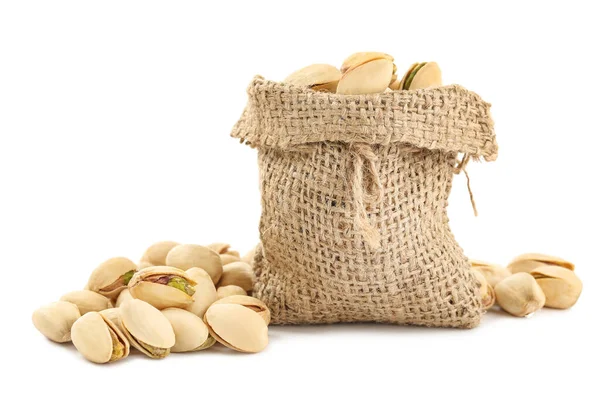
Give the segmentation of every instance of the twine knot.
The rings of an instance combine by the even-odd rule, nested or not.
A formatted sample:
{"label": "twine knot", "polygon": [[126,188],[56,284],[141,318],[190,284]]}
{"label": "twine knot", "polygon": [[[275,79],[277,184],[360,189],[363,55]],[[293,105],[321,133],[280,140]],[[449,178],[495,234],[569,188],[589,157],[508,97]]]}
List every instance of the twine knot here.
{"label": "twine knot", "polygon": [[383,197],[383,189],[376,164],[378,158],[370,144],[362,143],[353,143],[348,146],[352,158],[351,166],[348,170],[348,181],[352,196],[355,215],[354,219],[355,227],[360,231],[368,245],[373,249],[377,249],[381,247],[381,238],[378,229],[370,223],[367,213],[367,207],[371,204],[380,202]]}

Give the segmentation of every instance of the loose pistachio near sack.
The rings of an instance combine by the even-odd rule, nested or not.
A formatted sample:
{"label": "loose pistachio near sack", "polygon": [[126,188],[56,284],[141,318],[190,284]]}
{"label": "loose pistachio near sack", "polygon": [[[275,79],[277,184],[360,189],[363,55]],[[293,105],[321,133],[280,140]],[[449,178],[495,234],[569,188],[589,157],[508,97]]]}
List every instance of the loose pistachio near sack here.
{"label": "loose pistachio near sack", "polygon": [[[214,243],[208,246],[184,245],[171,241],[161,241],[153,244],[145,250],[138,265],[124,257],[111,258],[98,265],[91,273],[84,289],[70,292],[62,296],[59,301],[41,307],[33,312],[32,321],[37,330],[49,339],[59,343],[71,342],[85,359],[98,364],[110,363],[125,359],[132,349],[154,359],[163,359],[171,353],[195,352],[208,349],[217,343],[204,319],[207,310],[221,298],[232,297],[221,303],[238,305],[253,314],[249,316],[235,307],[230,312],[226,307],[211,317],[223,343],[231,349],[244,352],[258,352],[266,346],[266,327],[270,321],[270,311],[262,301],[246,295],[252,289],[253,271],[249,265],[240,261],[240,253],[225,243]],[[219,282],[219,294],[215,282]]]}

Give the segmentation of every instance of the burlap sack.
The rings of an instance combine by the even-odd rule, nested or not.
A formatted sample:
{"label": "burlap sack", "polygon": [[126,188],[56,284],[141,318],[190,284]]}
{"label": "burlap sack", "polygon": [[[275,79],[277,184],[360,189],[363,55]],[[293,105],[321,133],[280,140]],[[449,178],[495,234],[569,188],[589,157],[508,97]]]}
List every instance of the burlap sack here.
{"label": "burlap sack", "polygon": [[262,211],[260,226],[261,241],[255,256],[256,281],[253,293],[270,307],[274,324],[290,324],[368,321],[468,328],[478,325],[482,311],[476,283],[466,258],[449,229],[446,208],[453,177],[465,163],[458,163],[459,154],[493,161],[498,152],[488,105],[478,95],[458,86],[412,91],[397,91],[374,95],[346,96],[317,92],[256,77],[248,87],[248,105],[232,132],[232,136],[258,149]]}

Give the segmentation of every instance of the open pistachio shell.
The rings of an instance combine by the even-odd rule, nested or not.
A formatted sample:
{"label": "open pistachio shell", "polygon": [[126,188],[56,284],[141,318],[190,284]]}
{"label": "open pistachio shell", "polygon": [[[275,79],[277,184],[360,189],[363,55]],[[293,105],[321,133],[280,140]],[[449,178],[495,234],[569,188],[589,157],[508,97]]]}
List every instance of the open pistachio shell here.
{"label": "open pistachio shell", "polygon": [[71,340],[71,328],[75,321],[81,316],[78,307],[72,303],[64,301],[57,301],[41,307],[35,311],[32,316],[32,321],[37,330],[49,339],[58,343],[63,343]]}
{"label": "open pistachio shell", "polygon": [[545,307],[561,309],[566,309],[572,307],[577,301],[582,291],[582,282],[575,274],[572,270],[558,266],[542,266],[530,272],[544,293],[546,298]]}
{"label": "open pistachio shell", "polygon": [[495,303],[496,299],[494,288],[489,284],[483,274],[474,269],[472,271],[476,277],[478,281],[479,287],[482,303],[483,309],[486,310],[490,309]]}
{"label": "open pistachio shell", "polygon": [[513,274],[523,272],[529,273],[535,269],[548,265],[540,261],[523,259],[524,260],[519,260],[513,261],[505,268]]}
{"label": "open pistachio shell", "polygon": [[208,273],[202,269],[198,268],[191,268],[186,271],[186,274],[196,282],[195,291],[193,298],[193,303],[187,306],[186,309],[201,318],[202,318],[209,306],[217,300],[217,291]]}
{"label": "open pistachio shell", "polygon": [[240,257],[229,254],[221,254],[220,256],[222,263],[223,267],[228,264],[230,264],[234,262],[240,261]]}
{"label": "open pistachio shell", "polygon": [[88,360],[97,363],[105,363],[119,360],[128,356],[130,347],[128,341],[123,334],[112,322],[96,312],[90,312],[83,316],[74,323],[71,332],[73,343],[79,352]]}
{"label": "open pistachio shell", "polygon": [[75,304],[78,308],[81,315],[83,315],[89,312],[95,311],[97,312],[112,307],[112,303],[109,299],[102,295],[93,291],[87,290],[79,290],[70,292],[62,296],[60,300],[69,302]]}
{"label": "open pistachio shell", "polygon": [[132,299],[134,299],[133,298],[128,288],[121,292],[117,298],[115,305],[115,307],[120,307],[123,303]]}
{"label": "open pistachio shell", "polygon": [[217,299],[222,299],[226,297],[237,295],[247,295],[247,291],[240,287],[235,285],[227,285],[225,286],[221,286],[216,290]]}
{"label": "open pistachio shell", "polygon": [[106,309],[99,312],[102,317],[106,319],[111,321],[116,327],[120,327],[121,326],[120,317],[120,312],[119,308],[108,308],[110,309]]}
{"label": "open pistachio shell", "polygon": [[511,275],[511,271],[499,265],[477,260],[470,260],[473,269],[477,271],[483,275],[488,283],[493,287],[498,283],[504,279]]}
{"label": "open pistachio shell", "polygon": [[252,310],[239,304],[213,304],[207,311],[204,317],[204,321],[208,327],[211,334],[215,339],[224,345],[232,349],[243,352],[254,353],[262,351],[268,345],[268,328],[262,317]]}
{"label": "open pistachio shell", "polygon": [[145,268],[151,266],[161,266],[166,265],[166,257],[169,251],[176,246],[180,244],[172,241],[162,241],[153,244],[145,251],[140,261],[140,269]]}
{"label": "open pistachio shell", "polygon": [[381,93],[387,88],[391,79],[393,68],[393,62],[388,59],[377,59],[348,70],[343,75],[338,83],[337,92],[339,94],[355,95],[362,94]]}
{"label": "open pistachio shell", "polygon": [[107,260],[94,269],[88,281],[87,288],[111,299],[115,299],[127,286],[128,282],[136,271],[138,267],[133,261],[123,257],[117,257]]}
{"label": "open pistachio shell", "polygon": [[240,287],[247,292],[253,289],[254,273],[250,265],[240,261],[226,264],[223,268],[223,273],[219,282],[219,286],[224,286],[235,285]]}
{"label": "open pistachio shell", "polygon": [[208,329],[202,319],[193,313],[177,308],[169,308],[162,311],[163,315],[169,320],[173,329],[175,336],[175,343],[170,352],[186,352],[202,350],[207,348],[215,342],[213,338],[209,335]]}
{"label": "open pistachio shell", "polygon": [[506,278],[496,285],[494,289],[496,296],[496,300],[502,309],[515,316],[522,317],[532,314],[543,307],[546,299],[543,291],[534,278],[529,273],[519,272]]}
{"label": "open pistachio shell", "polygon": [[[345,73],[364,64],[377,60],[384,59],[393,62],[394,58],[390,55],[385,53],[379,52],[358,52],[351,55],[344,60],[340,69],[341,73]],[[391,71],[395,73],[395,68],[393,67]]]}
{"label": "open pistachio shell", "polygon": [[[537,253],[527,253],[519,256],[512,260],[510,264],[509,263],[509,268],[518,268],[519,265],[523,263],[527,264],[534,265],[534,262],[562,267],[570,270],[574,270],[575,268],[574,264],[570,262],[559,257]],[[522,272],[530,272],[531,270],[527,271]],[[540,266],[544,266],[539,264],[538,264]]]}
{"label": "open pistachio shell", "polygon": [[154,267],[149,267],[139,271],[134,275],[129,283],[129,289],[130,293],[133,298],[140,299],[159,309],[174,307],[179,307],[184,308],[193,303],[193,297],[194,292],[193,287],[197,284],[185,272],[177,268],[162,266],[156,266]]}
{"label": "open pistachio shell", "polygon": [[268,326],[271,318],[270,311],[265,303],[258,299],[250,296],[244,295],[231,295],[233,296],[228,296],[216,301],[214,304],[238,304],[250,309],[254,311],[260,315]]}
{"label": "open pistachio shell", "polygon": [[320,91],[335,92],[338,82],[343,74],[334,66],[326,64],[313,64],[296,71],[288,76],[284,81],[286,83],[311,88],[314,90]]}
{"label": "open pistachio shell", "polygon": [[442,81],[441,70],[436,62],[428,62],[418,69],[418,70],[414,75],[408,89],[412,90],[423,89],[434,87],[438,87],[442,85]]}
{"label": "open pistachio shell", "polygon": [[175,335],[172,327],[169,321],[160,311],[149,304],[138,299],[134,299],[123,304],[120,308],[122,330],[132,346],[151,358],[164,358],[170,353],[170,349],[175,343]]}
{"label": "open pistachio shell", "polygon": [[414,70],[414,69],[420,65],[420,63],[415,63],[410,66],[410,67],[406,72],[401,80],[399,80],[398,85],[398,89],[396,90],[404,90],[405,84],[406,81],[411,74]]}
{"label": "open pistachio shell", "polygon": [[219,254],[207,247],[190,244],[185,244],[174,247],[168,254],[166,260],[166,265],[178,268],[185,271],[186,270],[195,267],[203,269],[208,272],[215,285],[220,278],[222,273],[222,263]]}

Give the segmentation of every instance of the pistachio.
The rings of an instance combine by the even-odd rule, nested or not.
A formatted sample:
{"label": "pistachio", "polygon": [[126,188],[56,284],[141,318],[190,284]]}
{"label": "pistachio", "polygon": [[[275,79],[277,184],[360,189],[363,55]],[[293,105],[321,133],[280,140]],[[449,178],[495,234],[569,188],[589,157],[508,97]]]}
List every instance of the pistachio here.
{"label": "pistachio", "polygon": [[[341,73],[345,73],[360,66],[370,62],[382,59],[388,60],[392,62],[395,60],[391,55],[385,53],[379,52],[358,52],[351,55],[344,60],[340,69]],[[395,73],[396,69],[394,65],[391,71]]]}
{"label": "pistachio", "polygon": [[313,64],[296,71],[289,75],[283,82],[299,86],[311,88],[312,90],[330,92],[335,93],[337,86],[342,74],[335,66],[324,64]]}
{"label": "pistachio", "polygon": [[222,263],[223,267],[228,264],[230,264],[237,261],[240,261],[240,257],[237,257],[233,255],[227,254],[221,254],[220,256]]}
{"label": "pistachio", "polygon": [[170,308],[162,310],[162,314],[168,319],[171,324],[175,335],[175,343],[170,352],[185,352],[202,350],[211,346],[215,343],[215,339],[210,336],[208,329],[202,319],[193,313],[177,308]]}
{"label": "pistachio", "polygon": [[209,306],[217,300],[217,291],[208,273],[202,269],[193,267],[187,270],[186,273],[192,280],[196,282],[196,286],[194,288],[195,292],[193,296],[193,303],[187,306],[186,309],[191,312],[202,318]]}
{"label": "pistachio", "polygon": [[495,303],[496,299],[494,288],[489,284],[483,274],[474,269],[473,268],[473,273],[477,279],[482,302],[483,309],[486,310],[490,309]]}
{"label": "pistachio", "polygon": [[175,335],[172,327],[169,321],[160,311],[144,301],[138,299],[134,299],[125,303],[120,307],[121,321],[121,327],[124,334],[132,346],[151,358],[164,358],[170,353],[170,349],[175,343]]}
{"label": "pistachio", "polygon": [[73,325],[71,334],[73,343],[79,352],[88,360],[97,363],[103,363],[112,362],[127,357],[129,353],[129,343],[123,334],[110,320],[105,318],[97,312],[90,312],[77,320]]}
{"label": "pistachio", "polygon": [[263,318],[254,311],[239,304],[213,304],[207,311],[204,317],[204,321],[213,337],[222,344],[232,349],[243,352],[253,353],[262,351],[268,345],[268,328]]}
{"label": "pistachio", "polygon": [[555,266],[542,266],[530,272],[543,291],[546,298],[545,307],[561,309],[566,309],[571,307],[577,302],[582,290],[582,283],[572,270],[563,267]]}
{"label": "pistachio", "polygon": [[521,272],[529,273],[535,269],[541,267],[545,266],[548,264],[534,260],[517,260],[512,262],[505,268],[513,274]]}
{"label": "pistachio", "polygon": [[166,260],[166,265],[184,270],[186,270],[194,267],[201,268],[208,272],[215,285],[220,278],[222,273],[222,263],[219,254],[207,247],[189,244],[175,246],[168,254]]}
{"label": "pistachio", "polygon": [[94,311],[100,311],[112,307],[112,303],[109,299],[102,295],[93,291],[87,290],[79,290],[70,292],[62,296],[60,300],[69,302],[75,304],[78,308],[81,315]]}
{"label": "pistachio", "polygon": [[172,241],[162,241],[153,244],[145,251],[140,261],[140,269],[145,268],[152,266],[162,266],[166,265],[166,257],[170,250],[180,244]]}
{"label": "pistachio", "polygon": [[561,258],[554,256],[536,253],[527,253],[519,256],[512,260],[510,264],[506,267],[513,273],[518,272],[530,272],[536,268],[551,265],[562,267],[570,270],[574,270],[574,264]]}
{"label": "pistachio", "polygon": [[116,307],[120,307],[123,303],[132,299],[134,299],[133,298],[128,288],[127,288],[120,293],[116,301],[115,305]]}
{"label": "pistachio", "polygon": [[216,290],[217,299],[222,299],[230,296],[239,295],[247,295],[247,291],[240,287],[235,285],[228,285],[226,286],[221,286]]}
{"label": "pistachio", "polygon": [[61,343],[67,342],[71,340],[71,328],[74,322],[81,316],[78,307],[72,303],[64,301],[57,301],[41,307],[35,311],[32,316],[32,321],[37,330],[49,339],[56,342]]}
{"label": "pistachio", "polygon": [[250,296],[244,295],[233,295],[220,299],[213,304],[238,304],[250,309],[254,311],[260,315],[263,319],[268,326],[271,318],[270,315],[270,311],[264,302],[256,298]]}
{"label": "pistachio", "polygon": [[130,293],[133,298],[140,299],[159,309],[171,307],[185,307],[193,303],[194,287],[197,283],[189,277],[185,272],[177,268],[161,266],[155,266],[146,268],[137,272],[133,277],[129,283],[129,289]]}
{"label": "pistachio", "polygon": [[247,292],[248,291],[252,290],[253,286],[254,274],[251,266],[243,262],[239,261],[228,264],[223,267],[223,272],[218,286],[224,286],[235,285],[240,287]]}
{"label": "pistachio", "polygon": [[473,269],[481,273],[485,278],[488,283],[493,287],[498,283],[504,279],[511,275],[511,272],[507,269],[499,265],[477,260],[470,260]]}
{"label": "pistachio", "polygon": [[494,288],[498,304],[507,312],[515,316],[523,317],[531,314],[543,307],[546,299],[543,291],[534,278],[530,274],[523,272],[519,272],[506,278],[497,284]]}
{"label": "pistachio", "polygon": [[424,89],[432,87],[437,87],[442,85],[441,70],[436,62],[424,62],[413,64],[403,77],[398,87],[403,90],[411,90]]}
{"label": "pistachio", "polygon": [[109,308],[99,312],[99,313],[103,318],[111,321],[116,327],[120,327],[121,324],[120,319],[120,312],[119,308]]}
{"label": "pistachio", "polygon": [[380,93],[384,91],[388,86],[392,76],[393,66],[393,61],[386,58],[381,58],[372,60],[354,67],[350,67],[342,76],[337,87],[336,93],[341,94],[363,94]]}
{"label": "pistachio", "polygon": [[122,257],[116,257],[108,260],[100,264],[92,273],[88,281],[87,288],[111,299],[115,299],[119,295],[121,291],[125,289],[131,278],[136,271],[138,266],[129,259]]}

